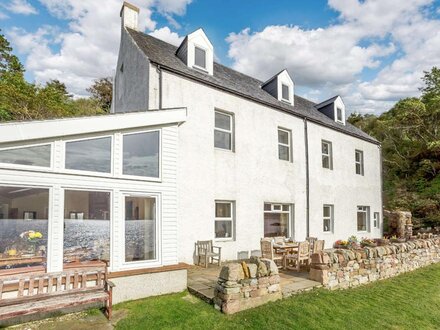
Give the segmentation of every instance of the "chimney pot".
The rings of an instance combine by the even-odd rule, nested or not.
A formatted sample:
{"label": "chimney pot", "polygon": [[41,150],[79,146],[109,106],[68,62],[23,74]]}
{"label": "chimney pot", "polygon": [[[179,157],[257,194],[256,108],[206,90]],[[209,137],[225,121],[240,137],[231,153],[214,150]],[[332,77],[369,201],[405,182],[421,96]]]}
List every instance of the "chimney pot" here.
{"label": "chimney pot", "polygon": [[137,31],[138,29],[138,22],[139,8],[125,1],[124,1],[120,12],[121,22],[123,28],[127,27],[128,28],[133,29]]}

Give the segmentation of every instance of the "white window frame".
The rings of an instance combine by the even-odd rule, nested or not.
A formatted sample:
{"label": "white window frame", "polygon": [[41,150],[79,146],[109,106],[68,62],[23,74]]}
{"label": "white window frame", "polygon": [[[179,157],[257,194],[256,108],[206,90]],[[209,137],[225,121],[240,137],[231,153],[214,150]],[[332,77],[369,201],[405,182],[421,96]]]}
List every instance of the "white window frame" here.
{"label": "white window frame", "polygon": [[[63,173],[83,175],[89,175],[101,177],[114,177],[114,158],[115,148],[114,143],[115,137],[114,139],[114,134],[107,134],[105,135],[96,135],[73,139],[63,140],[62,161],[62,166],[61,170]],[[67,143],[73,142],[77,142],[91,140],[101,139],[102,138],[111,138],[110,148],[111,146],[110,155],[111,155],[110,162],[110,173],[103,172],[91,171],[71,169],[67,169],[66,166],[67,147]]]}
{"label": "white window frame", "polygon": [[[364,176],[364,154],[362,150],[356,149],[355,152],[355,173],[358,175]],[[358,161],[357,162],[356,157],[359,153],[360,160]],[[359,165],[360,173],[358,173],[357,169],[357,165]]]}
{"label": "white window frame", "polygon": [[[368,206],[357,206],[356,219],[356,226],[357,232],[362,233],[370,232],[370,207]],[[358,218],[358,213],[360,212],[365,214],[366,223],[365,224],[365,230],[359,230],[358,223],[357,224]]]}
{"label": "white window frame", "polygon": [[[226,112],[221,110],[215,109],[214,114],[214,148],[217,150],[229,151],[234,152],[235,140],[235,133],[234,135],[235,129],[234,114],[232,113]],[[215,146],[215,131],[217,131],[230,134],[231,136],[231,147],[232,148],[228,149],[217,147]],[[217,128],[215,125],[215,114],[218,113],[227,116],[230,118],[230,130],[222,129],[224,128]]]}
{"label": "white window frame", "polygon": [[[321,140],[321,160],[322,168],[326,169],[333,170],[333,155],[332,142],[327,140]],[[324,165],[322,159],[324,157],[328,157],[329,159],[329,167],[324,167]],[[322,150],[323,143],[328,145],[328,152],[326,155]]]}
{"label": "white window frame", "polygon": [[[334,205],[330,204],[324,204],[323,207],[323,215],[322,213],[323,221],[323,225],[322,230],[324,234],[333,233],[334,231]],[[327,218],[324,214],[324,208],[326,208],[327,206],[330,210],[330,214]],[[329,224],[329,230],[324,230],[326,220],[328,220]]]}
{"label": "white window frame", "polygon": [[[128,132],[120,133],[120,160],[119,165],[120,171],[119,175],[121,178],[139,180],[145,181],[162,182],[162,129],[153,129],[151,130],[132,131]],[[123,172],[123,161],[124,161],[123,157],[124,153],[123,146],[124,136],[128,135],[132,135],[145,133],[149,133],[152,132],[159,132],[159,165],[158,163],[159,169],[159,177],[150,177],[133,175],[125,174]]]}
{"label": "white window frame", "polygon": [[[215,200],[214,209],[214,237],[215,241],[234,241],[235,239],[235,201],[229,200]],[[215,229],[215,225],[217,221],[230,221],[231,223],[231,236],[226,238],[227,237],[221,237],[217,238],[216,236]],[[216,214],[216,209],[217,203],[222,204],[230,204],[231,210],[231,216],[229,217],[217,217]]]}
{"label": "white window frame", "polygon": [[[194,48],[193,68],[200,70],[204,72],[208,72],[207,65],[208,67],[208,50],[204,47],[201,46],[195,43]],[[204,51],[205,55],[205,67],[200,66],[196,64],[196,48],[197,48]]]}
{"label": "white window frame", "polygon": [[378,212],[374,212],[373,215],[373,227],[376,228],[380,228],[380,213]]}
{"label": "white window frame", "polygon": [[[281,84],[281,100],[290,103],[291,99],[290,101],[290,88],[291,88],[288,84],[282,83]],[[288,98],[287,99],[283,97],[283,86],[287,87]]]}
{"label": "white window frame", "polygon": [[[291,147],[292,143],[291,132],[290,130],[279,127],[278,128],[277,133],[280,131],[284,132],[288,134],[288,144],[281,143],[279,140],[279,139],[277,135],[278,141],[278,159],[284,161],[292,162],[292,149]],[[280,158],[279,153],[280,146],[287,147],[288,149],[288,158],[287,160],[283,159]]]}
{"label": "white window frame", "polygon": [[[294,237],[294,204],[292,203],[282,203],[264,202],[263,207],[263,237],[264,235],[264,215],[265,213],[278,214],[282,213],[283,214],[289,214],[288,219],[288,233],[287,237],[295,238]],[[271,205],[271,209],[269,210],[265,210],[265,205]],[[286,206],[286,204],[289,208],[288,212],[283,210],[283,206]]]}
{"label": "white window frame", "polygon": [[[344,123],[344,118],[343,109],[340,107],[336,107],[336,121],[340,123]],[[339,110],[341,114],[341,119],[338,118]]]}
{"label": "white window frame", "polygon": [[45,146],[50,145],[50,163],[49,167],[29,165],[19,164],[4,163],[0,162],[0,168],[9,169],[17,169],[39,171],[52,172],[54,168],[54,141],[50,142],[44,142],[33,144],[24,144],[16,145],[5,147],[0,148],[0,151],[28,148],[41,146]]}
{"label": "white window frame", "polygon": [[[122,214],[121,223],[121,237],[118,239],[121,245],[120,250],[121,265],[120,270],[130,269],[151,268],[151,267],[160,266],[162,263],[162,252],[161,248],[162,244],[161,229],[162,225],[161,204],[161,197],[160,193],[137,192],[135,191],[121,191],[120,197],[121,199],[120,203],[121,203]],[[155,240],[156,248],[156,258],[151,260],[133,261],[125,262],[125,248],[126,250],[125,241],[125,223],[126,219],[125,200],[126,197],[155,198],[156,210],[156,225],[155,232],[156,242]]]}

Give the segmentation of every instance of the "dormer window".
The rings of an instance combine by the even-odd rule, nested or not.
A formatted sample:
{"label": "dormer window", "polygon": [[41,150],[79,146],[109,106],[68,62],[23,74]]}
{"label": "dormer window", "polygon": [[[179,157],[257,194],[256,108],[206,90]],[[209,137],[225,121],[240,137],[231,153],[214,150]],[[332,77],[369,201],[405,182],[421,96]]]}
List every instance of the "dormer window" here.
{"label": "dormer window", "polygon": [[282,84],[282,100],[287,101],[289,102],[290,100],[289,86],[288,86],[284,84]]}
{"label": "dormer window", "polygon": [[316,109],[331,119],[335,122],[340,124],[345,125],[346,114],[345,113],[346,109],[343,101],[341,97],[338,95],[331,98],[316,105],[315,106]]}
{"label": "dormer window", "polygon": [[196,46],[195,49],[195,53],[194,64],[195,66],[203,69],[206,70],[206,52],[205,50],[201,48]]}
{"label": "dormer window", "polygon": [[337,121],[342,122],[343,122],[343,118],[342,109],[343,108],[337,107]]}

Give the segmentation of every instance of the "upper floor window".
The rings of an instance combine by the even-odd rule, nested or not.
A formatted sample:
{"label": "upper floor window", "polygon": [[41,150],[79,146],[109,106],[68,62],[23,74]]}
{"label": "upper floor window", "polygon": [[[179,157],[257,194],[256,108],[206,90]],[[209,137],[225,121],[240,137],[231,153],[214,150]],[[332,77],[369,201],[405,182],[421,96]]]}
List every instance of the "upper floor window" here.
{"label": "upper floor window", "polygon": [[160,173],[159,169],[160,157],[160,135],[159,131],[150,131],[152,132],[147,132],[128,134],[123,135],[123,174],[128,175],[146,177],[153,177],[158,178]]}
{"label": "upper floor window", "polygon": [[343,122],[343,114],[342,109],[343,108],[337,107],[337,121],[342,122]]}
{"label": "upper floor window", "polygon": [[283,129],[278,128],[278,143],[279,159],[282,160],[290,161],[291,159],[291,149],[290,145],[291,141],[290,135],[290,131]]}
{"label": "upper floor window", "polygon": [[45,167],[51,167],[51,147],[50,143],[45,145],[22,147],[9,148],[0,150],[0,163],[34,166]]}
{"label": "upper floor window", "polygon": [[282,98],[283,100],[290,101],[290,95],[289,86],[288,86],[284,84],[282,84]]}
{"label": "upper floor window", "polygon": [[223,112],[215,111],[215,120],[214,139],[215,147],[217,148],[229,150],[233,150],[233,116],[229,114]]}
{"label": "upper floor window", "polygon": [[356,174],[363,175],[364,175],[364,162],[363,151],[357,150],[355,150],[355,168]]}
{"label": "upper floor window", "polygon": [[215,206],[215,238],[225,239],[229,239],[233,238],[234,214],[234,202],[230,201],[216,201]]}
{"label": "upper floor window", "polygon": [[369,219],[370,215],[369,212],[370,208],[367,206],[358,206],[357,209],[357,230],[360,231],[368,231],[369,229]]}
{"label": "upper floor window", "polygon": [[332,144],[331,142],[322,140],[322,167],[325,168],[329,169],[333,169],[332,154]]}
{"label": "upper floor window", "polygon": [[380,216],[379,212],[374,212],[373,219],[373,224],[374,228],[380,228]]}
{"label": "upper floor window", "polygon": [[104,137],[102,138],[97,138],[66,142],[65,161],[65,168],[74,170],[87,171],[106,173],[111,173],[112,146],[111,148],[112,141],[112,137]]}
{"label": "upper floor window", "polygon": [[326,232],[332,232],[333,230],[333,205],[323,205],[323,231]]}
{"label": "upper floor window", "polygon": [[195,66],[205,69],[206,69],[206,51],[203,49],[199,47],[195,46],[195,55],[194,62]]}

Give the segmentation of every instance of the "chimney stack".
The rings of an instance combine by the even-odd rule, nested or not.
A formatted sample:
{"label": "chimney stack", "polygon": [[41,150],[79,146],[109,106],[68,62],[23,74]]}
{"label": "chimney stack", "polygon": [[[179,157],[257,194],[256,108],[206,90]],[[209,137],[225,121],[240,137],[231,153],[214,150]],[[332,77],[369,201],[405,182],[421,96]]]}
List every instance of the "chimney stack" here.
{"label": "chimney stack", "polygon": [[137,31],[138,29],[138,22],[139,8],[125,1],[124,0],[120,13],[122,27],[124,28],[126,27]]}

